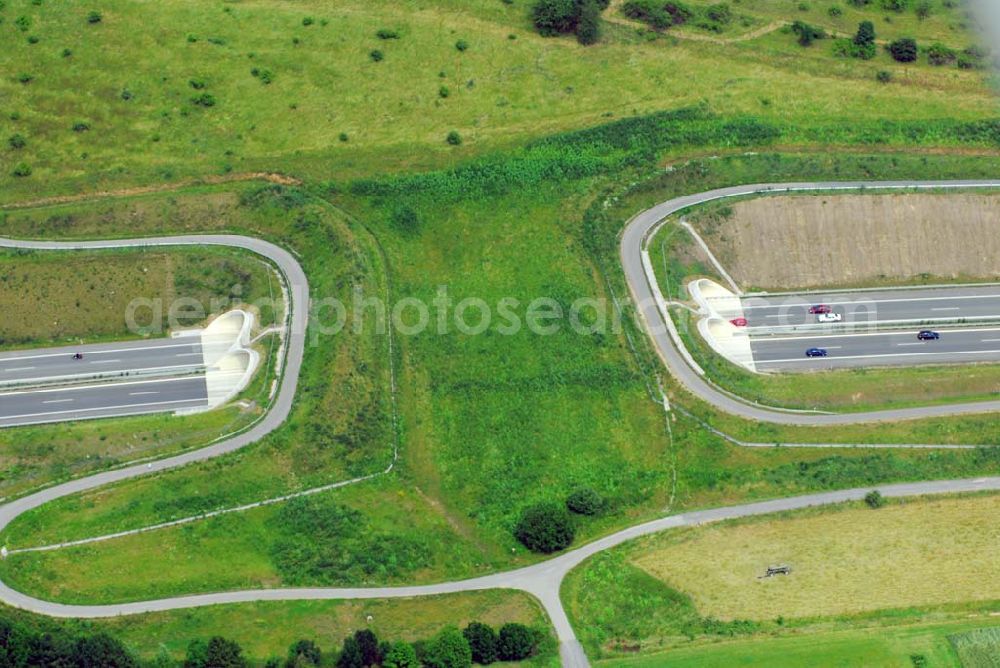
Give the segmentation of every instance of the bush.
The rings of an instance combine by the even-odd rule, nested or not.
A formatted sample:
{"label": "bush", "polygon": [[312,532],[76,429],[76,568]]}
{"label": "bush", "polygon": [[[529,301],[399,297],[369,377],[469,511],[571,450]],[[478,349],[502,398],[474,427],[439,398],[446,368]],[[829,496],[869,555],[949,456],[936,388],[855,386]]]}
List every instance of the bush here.
{"label": "bush", "polygon": [[90,130],[90,126],[89,123],[82,121],[77,121],[72,127],[72,131],[79,133],[85,132]]}
{"label": "bush", "polygon": [[404,641],[399,641],[392,644],[388,649],[383,660],[383,668],[420,668],[420,663],[413,645]]}
{"label": "bush", "polygon": [[705,11],[706,17],[711,21],[722,24],[728,24],[732,19],[732,13],[728,4],[720,3],[721,4],[710,5]]}
{"label": "bush", "polygon": [[8,140],[8,146],[12,149],[16,150],[23,149],[27,144],[26,140],[24,136],[16,133],[10,136]]}
{"label": "bush", "polygon": [[522,624],[514,623],[509,623],[500,628],[498,646],[499,656],[502,661],[519,661],[529,658],[534,652],[538,641],[536,633]]}
{"label": "bush", "polygon": [[439,97],[444,98],[448,98],[450,94],[450,89],[446,86],[441,85],[439,89]]}
{"label": "bush", "polygon": [[578,9],[576,0],[537,0],[531,9],[532,21],[541,36],[552,36],[569,33],[575,31],[578,19]]}
{"label": "bush", "polygon": [[429,668],[469,668],[472,663],[472,655],[470,647],[464,635],[456,627],[447,627],[427,643],[424,650],[423,663]]}
{"label": "bush", "polygon": [[872,509],[877,509],[883,507],[886,503],[885,499],[878,490],[873,490],[867,494],[864,498],[865,503]]}
{"label": "bush", "polygon": [[17,79],[18,83],[26,84],[30,83],[34,78],[32,74],[22,72],[22,73],[18,74]]}
{"label": "bush", "polygon": [[881,8],[888,11],[903,12],[908,6],[909,0],[881,0]]}
{"label": "bush", "polygon": [[376,37],[381,40],[398,39],[400,38],[398,31],[390,29],[383,28],[376,31]]}
{"label": "bush", "polygon": [[792,32],[798,36],[798,43],[802,46],[808,46],[812,44],[814,40],[820,39],[824,39],[826,35],[825,31],[821,28],[810,25],[800,20],[795,20],[791,27]]}
{"label": "bush", "polygon": [[302,25],[306,27],[313,25],[315,21],[312,17],[307,16],[302,19]]}
{"label": "bush", "polygon": [[371,51],[369,55],[371,60],[374,62],[379,62],[384,59],[384,55],[381,51],[376,49]]}
{"label": "bush", "polygon": [[890,83],[892,79],[892,75],[889,71],[881,70],[876,73],[876,80],[881,83]]}
{"label": "bush", "polygon": [[189,84],[193,89],[198,90],[203,90],[206,86],[206,82],[202,79],[190,79]]}
{"label": "bush", "polygon": [[320,649],[313,640],[303,639],[293,644],[289,650],[285,668],[300,668],[317,667],[321,664],[322,654]]}
{"label": "bush", "polygon": [[209,93],[205,92],[192,97],[191,101],[194,105],[208,108],[216,105],[216,98]]}
{"label": "bush", "polygon": [[515,528],[514,535],[521,543],[534,552],[551,553],[564,549],[572,543],[574,538],[574,530],[571,519],[566,509],[558,505],[550,503],[542,503],[526,508]]}
{"label": "bush", "polygon": [[629,17],[643,22],[658,30],[663,30],[675,25],[681,25],[691,19],[694,13],[687,6],[675,1],[664,2],[660,0],[629,0],[622,7],[622,12]]}
{"label": "bush", "polygon": [[357,641],[354,636],[349,636],[344,639],[342,647],[335,665],[339,668],[364,668],[361,649]]}
{"label": "bush", "polygon": [[128,88],[122,90],[120,94],[120,98],[125,101],[129,101],[129,100],[133,99],[134,95]]}
{"label": "bush", "polygon": [[927,53],[929,62],[934,65],[939,66],[948,64],[955,61],[957,57],[956,51],[939,43],[937,43],[928,48]]}
{"label": "bush", "polygon": [[453,130],[448,133],[446,137],[446,142],[451,145],[456,146],[462,144],[462,139],[459,133]]}
{"label": "bush", "polygon": [[856,34],[853,39],[854,44],[862,47],[875,44],[876,35],[873,23],[870,21],[864,21],[859,24]]}
{"label": "bush", "polygon": [[843,10],[838,6],[834,5],[829,8],[827,13],[831,18],[835,18],[839,17],[843,14]]}
{"label": "bush", "polygon": [[917,61],[918,50],[917,43],[914,38],[901,38],[890,43],[887,48],[891,55],[896,61],[906,63]]}
{"label": "bush", "polygon": [[605,508],[605,501],[596,491],[590,488],[580,488],[571,493],[566,500],[566,505],[569,511],[579,514],[591,516],[599,513]]}
{"label": "bush", "polygon": [[26,32],[30,29],[31,25],[31,19],[26,16],[19,16],[14,22],[15,26],[22,32]]}
{"label": "bush", "polygon": [[183,664],[184,668],[244,668],[249,664],[242,654],[242,648],[235,642],[215,635],[206,643],[201,640],[195,640],[189,645],[186,658]]}
{"label": "bush", "polygon": [[458,39],[455,44],[455,48],[460,52],[465,52],[469,47],[468,42],[462,39]]}
{"label": "bush", "polygon": [[482,665],[490,665],[498,659],[498,635],[491,626],[473,620],[463,631],[463,635],[468,643],[471,651],[472,661]]}
{"label": "bush", "polygon": [[578,42],[583,45],[590,45],[595,43],[600,39],[601,25],[601,9],[596,0],[583,0],[579,20],[576,30],[576,34]]}
{"label": "bush", "polygon": [[96,11],[90,11],[87,16],[87,22],[90,24],[96,24],[102,22],[102,16],[100,12]]}
{"label": "bush", "polygon": [[931,13],[932,6],[929,0],[921,0],[917,5],[915,9],[916,14],[919,20],[923,20],[929,17]]}

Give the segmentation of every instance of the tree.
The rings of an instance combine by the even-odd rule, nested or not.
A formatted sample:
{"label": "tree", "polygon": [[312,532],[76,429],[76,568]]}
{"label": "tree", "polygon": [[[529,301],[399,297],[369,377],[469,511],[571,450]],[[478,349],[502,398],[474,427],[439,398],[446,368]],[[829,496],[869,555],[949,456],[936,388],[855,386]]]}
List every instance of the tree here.
{"label": "tree", "polygon": [[564,507],[551,503],[541,503],[525,509],[515,529],[515,537],[530,550],[543,553],[551,553],[568,547],[574,539],[574,530],[571,519]]}
{"label": "tree", "polygon": [[24,148],[27,144],[25,137],[23,135],[15,133],[9,137],[8,142],[9,148],[17,150]]}
{"label": "tree", "polygon": [[461,145],[462,141],[461,135],[456,131],[452,130],[447,134],[446,138],[446,142],[450,145],[456,146]]}
{"label": "tree", "polygon": [[427,643],[423,660],[424,664],[429,668],[469,668],[472,663],[472,656],[470,646],[463,634],[456,627],[447,627],[438,634]]}
{"label": "tree", "polygon": [[859,25],[853,41],[855,45],[863,47],[875,44],[876,35],[873,23],[870,21],[862,21]]}
{"label": "tree", "polygon": [[605,505],[604,499],[594,490],[590,488],[581,488],[574,491],[567,497],[566,502],[567,509],[575,513],[585,515],[596,515],[604,509]]}
{"label": "tree", "polygon": [[810,46],[815,40],[825,38],[826,34],[824,30],[818,27],[813,26],[800,20],[795,20],[791,27],[792,32],[798,36],[798,43],[802,46]]}
{"label": "tree", "polygon": [[360,646],[357,641],[353,636],[347,636],[344,641],[342,648],[336,663],[337,668],[364,668],[362,652]]}
{"label": "tree", "polygon": [[303,639],[293,644],[290,648],[288,653],[288,657],[285,664],[287,668],[308,668],[320,665],[322,654],[320,649],[313,640]]}
{"label": "tree", "polygon": [[473,661],[478,664],[489,665],[496,661],[498,657],[498,635],[491,626],[474,620],[463,630],[463,634],[469,645]]}
{"label": "tree", "polygon": [[541,36],[552,36],[574,32],[578,21],[578,8],[576,0],[537,0],[531,9],[532,21]]}
{"label": "tree", "polygon": [[877,509],[883,507],[886,503],[885,499],[877,489],[867,493],[864,499],[865,503],[872,509]]}
{"label": "tree", "polygon": [[207,642],[200,640],[194,640],[189,646],[183,668],[244,668],[248,665],[247,661],[242,655],[242,648],[235,642],[216,635]]}
{"label": "tree", "polygon": [[368,629],[355,631],[354,639],[357,643],[361,654],[363,666],[372,666],[380,663],[381,657],[378,640],[374,632]]}
{"label": "tree", "polygon": [[594,44],[600,39],[601,27],[601,8],[596,0],[583,0],[580,11],[576,32],[577,39],[580,44],[587,45]]}
{"label": "tree", "polygon": [[912,38],[901,38],[890,43],[888,47],[889,52],[896,61],[905,63],[917,61],[918,49],[917,42]]}
{"label": "tree", "polygon": [[498,644],[499,656],[502,661],[518,661],[528,658],[534,652],[537,642],[536,634],[525,625],[517,623],[506,623],[500,630]]}
{"label": "tree", "polygon": [[5,619],[0,619],[0,666],[7,667],[26,666],[29,652],[29,636],[22,627],[13,624]]}
{"label": "tree", "polygon": [[100,633],[95,635],[78,639],[74,648],[74,663],[79,668],[137,668],[139,663],[118,639],[112,637],[105,633]]}
{"label": "tree", "polygon": [[383,668],[419,668],[420,663],[413,645],[404,641],[398,641],[392,645],[386,653],[383,662]]}

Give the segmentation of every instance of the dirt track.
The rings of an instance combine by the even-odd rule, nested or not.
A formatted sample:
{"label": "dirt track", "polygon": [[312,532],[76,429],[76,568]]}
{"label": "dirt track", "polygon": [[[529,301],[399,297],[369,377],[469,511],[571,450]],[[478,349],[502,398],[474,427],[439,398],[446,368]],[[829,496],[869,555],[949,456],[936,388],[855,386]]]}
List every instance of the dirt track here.
{"label": "dirt track", "polygon": [[692,216],[692,221],[741,287],[770,290],[830,286],[855,286],[941,280],[1000,280],[1000,195],[959,194],[955,195],[888,195],[792,196],[765,197],[734,203],[731,216],[714,215]]}

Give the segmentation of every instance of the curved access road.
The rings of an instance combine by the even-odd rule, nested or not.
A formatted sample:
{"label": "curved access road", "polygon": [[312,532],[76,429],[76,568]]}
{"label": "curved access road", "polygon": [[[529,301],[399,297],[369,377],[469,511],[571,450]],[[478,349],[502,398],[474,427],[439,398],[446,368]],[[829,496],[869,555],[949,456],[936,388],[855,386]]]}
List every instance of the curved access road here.
{"label": "curved access road", "polygon": [[663,298],[651,274],[651,267],[644,257],[647,242],[664,223],[667,217],[689,207],[720,199],[760,194],[869,189],[939,189],[1000,188],[1000,181],[872,181],[761,184],[735,186],[674,198],[639,213],[628,222],[620,241],[620,252],[627,282],[639,316],[658,353],[675,379],[689,392],[717,409],[736,416],[757,421],[787,425],[812,426],[828,426],[867,422],[884,422],[996,412],[1000,412],[1000,400],[905,408],[853,413],[815,414],[785,411],[754,405],[722,391],[706,379],[689,361],[664,314]]}

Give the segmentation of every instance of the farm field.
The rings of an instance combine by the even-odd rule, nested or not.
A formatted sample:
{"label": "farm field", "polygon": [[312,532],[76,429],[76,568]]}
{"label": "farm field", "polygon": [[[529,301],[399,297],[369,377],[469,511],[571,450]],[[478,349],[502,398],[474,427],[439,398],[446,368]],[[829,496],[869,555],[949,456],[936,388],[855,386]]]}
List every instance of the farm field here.
{"label": "farm field", "polygon": [[1000,251],[995,231],[998,196],[994,194],[939,194],[820,195],[767,197],[742,200],[703,216],[692,216],[692,221],[721,263],[745,291],[765,290],[826,289],[896,284],[995,281],[1000,275],[995,260]]}
{"label": "farm field", "polygon": [[[945,662],[937,665],[959,665],[946,636],[989,625],[998,597],[989,588],[989,542],[995,537],[982,529],[995,511],[997,496],[970,496],[893,502],[877,511],[860,504],[677,530],[633,542],[592,559],[572,573],[562,593],[587,645],[599,656],[624,660],[628,652],[670,650],[634,664],[654,666],[657,656],[668,665],[686,665],[700,656],[712,666],[744,656],[749,665],[762,665],[787,652],[791,665],[806,665],[808,646],[831,664],[867,654],[878,665],[894,665],[901,655],[920,654]],[[760,578],[766,567],[778,564],[791,566],[791,575]]]}

